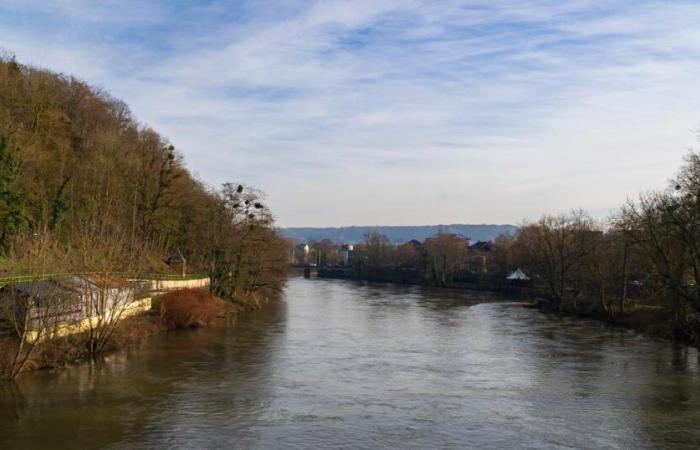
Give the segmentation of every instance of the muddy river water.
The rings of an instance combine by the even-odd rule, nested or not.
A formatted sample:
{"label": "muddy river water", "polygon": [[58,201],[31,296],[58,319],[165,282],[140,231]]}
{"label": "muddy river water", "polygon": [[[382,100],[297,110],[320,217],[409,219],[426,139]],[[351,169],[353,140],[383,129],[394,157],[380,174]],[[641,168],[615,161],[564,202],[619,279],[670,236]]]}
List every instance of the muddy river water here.
{"label": "muddy river water", "polygon": [[137,351],[110,356],[100,364],[83,364],[60,371],[28,373],[14,384],[0,387],[0,448],[515,448],[692,448],[700,446],[700,362],[697,351],[588,321],[550,316],[483,293],[337,281],[291,278],[281,301],[240,318],[235,325],[157,335]]}

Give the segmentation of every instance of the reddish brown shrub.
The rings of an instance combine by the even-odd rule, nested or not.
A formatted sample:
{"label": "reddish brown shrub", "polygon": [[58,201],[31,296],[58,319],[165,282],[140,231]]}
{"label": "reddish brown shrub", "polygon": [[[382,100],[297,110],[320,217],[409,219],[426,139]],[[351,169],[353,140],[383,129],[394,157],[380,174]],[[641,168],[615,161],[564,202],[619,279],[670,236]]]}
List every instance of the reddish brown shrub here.
{"label": "reddish brown shrub", "polygon": [[146,343],[148,338],[162,331],[163,331],[162,321],[156,313],[149,313],[145,314],[138,314],[127,318],[121,321],[107,347],[107,351],[115,351],[130,348],[137,348]]}
{"label": "reddish brown shrub", "polygon": [[183,289],[164,294],[160,299],[160,316],[163,323],[168,329],[173,329],[199,327],[205,326],[217,317],[225,315],[228,309],[228,304],[222,300],[212,296],[208,291],[200,289]]}

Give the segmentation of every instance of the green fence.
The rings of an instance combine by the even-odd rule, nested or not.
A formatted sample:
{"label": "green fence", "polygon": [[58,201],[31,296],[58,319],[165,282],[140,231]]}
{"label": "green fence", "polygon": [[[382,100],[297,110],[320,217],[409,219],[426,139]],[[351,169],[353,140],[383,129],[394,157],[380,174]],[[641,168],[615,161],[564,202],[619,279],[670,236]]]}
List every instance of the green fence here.
{"label": "green fence", "polygon": [[[34,281],[40,281],[54,278],[58,278],[72,276],[98,276],[102,274],[98,273],[77,274],[61,273],[48,273],[44,274],[16,275],[4,277],[0,277],[0,286]],[[207,274],[197,273],[184,276],[171,274],[154,274],[142,275],[114,273],[109,276],[148,281],[149,280],[189,280],[205,278],[208,276]]]}

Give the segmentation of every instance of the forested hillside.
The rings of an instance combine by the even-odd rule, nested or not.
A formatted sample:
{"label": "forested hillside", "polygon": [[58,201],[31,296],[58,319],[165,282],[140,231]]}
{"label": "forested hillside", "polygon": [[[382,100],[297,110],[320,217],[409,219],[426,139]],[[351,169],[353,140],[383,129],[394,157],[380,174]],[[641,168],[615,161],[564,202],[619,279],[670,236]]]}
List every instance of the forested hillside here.
{"label": "forested hillside", "polygon": [[[182,271],[181,254],[187,260],[187,270],[209,273],[216,294],[233,297],[235,293],[276,286],[284,269],[284,243],[274,232],[271,214],[255,190],[233,183],[214,190],[194,178],[171,143],[155,131],[137,122],[125,103],[72,77],[22,65],[8,58],[0,60],[0,247],[3,275],[89,272],[138,274]],[[177,254],[178,265],[168,266],[165,260]]]}

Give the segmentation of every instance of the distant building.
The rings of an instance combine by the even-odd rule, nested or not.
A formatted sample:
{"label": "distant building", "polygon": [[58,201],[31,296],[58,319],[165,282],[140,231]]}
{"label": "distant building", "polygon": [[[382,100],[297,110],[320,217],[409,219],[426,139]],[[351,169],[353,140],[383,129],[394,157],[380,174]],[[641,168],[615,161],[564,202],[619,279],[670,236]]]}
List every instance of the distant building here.
{"label": "distant building", "polygon": [[308,263],[308,258],[311,251],[311,247],[306,243],[301,243],[293,246],[291,250],[290,259],[290,263],[294,265],[303,264]]}
{"label": "distant building", "polygon": [[413,248],[417,250],[421,250],[422,251],[424,247],[423,243],[422,243],[417,240],[414,239],[400,245],[399,247],[409,247]]}
{"label": "distant building", "polygon": [[489,241],[478,241],[470,247],[473,250],[477,252],[483,253],[487,253],[492,251],[492,243]]}
{"label": "distant building", "polygon": [[507,276],[506,279],[509,283],[518,284],[527,283],[531,281],[531,278],[524,273],[520,268],[518,268]]}
{"label": "distant building", "polygon": [[352,244],[342,244],[340,250],[340,254],[342,265],[346,266],[349,264],[352,254],[354,251],[354,245]]}
{"label": "distant building", "polygon": [[417,269],[423,266],[425,262],[426,254],[425,245],[417,240],[413,239],[396,247],[396,259],[399,266],[400,267],[408,269]]}
{"label": "distant building", "polygon": [[493,244],[489,241],[479,241],[470,246],[469,268],[472,273],[481,274],[488,272],[488,260],[493,249]]}

